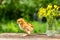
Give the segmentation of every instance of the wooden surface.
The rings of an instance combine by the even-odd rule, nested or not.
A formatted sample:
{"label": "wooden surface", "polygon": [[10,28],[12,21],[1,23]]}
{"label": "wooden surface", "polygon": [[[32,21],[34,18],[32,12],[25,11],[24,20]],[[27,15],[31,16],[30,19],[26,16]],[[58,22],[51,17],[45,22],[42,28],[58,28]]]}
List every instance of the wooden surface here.
{"label": "wooden surface", "polygon": [[44,34],[32,34],[28,36],[23,37],[22,34],[24,33],[4,33],[0,34],[0,40],[60,40],[60,34],[58,34],[55,36],[49,37]]}

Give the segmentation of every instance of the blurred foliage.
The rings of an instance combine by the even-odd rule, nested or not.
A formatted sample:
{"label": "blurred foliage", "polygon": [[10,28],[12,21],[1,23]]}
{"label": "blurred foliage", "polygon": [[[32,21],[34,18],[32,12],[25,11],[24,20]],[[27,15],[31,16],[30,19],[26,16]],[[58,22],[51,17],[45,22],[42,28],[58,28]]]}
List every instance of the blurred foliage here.
{"label": "blurred foliage", "polygon": [[15,21],[11,21],[6,23],[4,24],[5,23],[1,23],[0,28],[0,33],[4,32],[4,33],[8,32],[6,33],[11,33],[12,32],[13,33],[24,32],[22,29],[21,31],[18,25],[17,25]]}
{"label": "blurred foliage", "polygon": [[[6,24],[1,23],[0,28],[0,33],[24,33],[24,31],[20,29],[18,25],[17,25],[15,21],[9,21],[11,22],[7,22]],[[32,22],[31,20],[30,23],[32,23],[33,27],[34,25],[34,31],[33,29],[32,33],[42,34],[46,33],[46,30],[48,26],[47,25],[46,27],[47,23],[42,23],[35,21]],[[58,32],[60,33],[60,25],[58,20],[56,23],[56,24]]]}
{"label": "blurred foliage", "polygon": [[[60,5],[60,0],[0,0],[0,29],[1,27],[0,32],[24,32],[20,30],[17,25],[14,25],[17,23],[15,23],[18,18],[22,17],[26,19],[27,20],[31,20],[29,21],[33,20],[33,15],[38,12],[39,8],[44,7],[45,9],[50,2],[52,5],[56,5],[54,4],[59,5]],[[36,22],[32,22],[33,25],[35,26],[37,27],[35,27],[33,32],[35,33],[36,31],[36,33],[40,32],[44,33],[42,32],[45,32],[45,27],[46,29],[45,24],[42,24],[42,26],[37,26],[40,25],[40,24]],[[11,20],[15,20],[15,22],[12,21],[11,23]],[[36,30],[36,28],[37,28],[37,29]]]}
{"label": "blurred foliage", "polygon": [[0,19],[2,19],[2,18],[6,20],[8,19],[9,20],[16,19],[20,17],[22,17],[29,20],[29,19],[32,20],[33,18],[33,14],[36,13],[37,13],[38,9],[41,7],[45,7],[50,3],[60,5],[60,0],[2,0],[4,1],[0,1]]}

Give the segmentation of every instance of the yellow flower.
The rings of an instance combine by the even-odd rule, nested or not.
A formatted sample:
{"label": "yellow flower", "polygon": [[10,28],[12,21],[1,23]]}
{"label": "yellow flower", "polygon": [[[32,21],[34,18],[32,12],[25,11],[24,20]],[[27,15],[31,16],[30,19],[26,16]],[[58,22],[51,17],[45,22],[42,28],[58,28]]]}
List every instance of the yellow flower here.
{"label": "yellow flower", "polygon": [[54,9],[58,10],[60,8],[56,5],[54,5]]}
{"label": "yellow flower", "polygon": [[46,12],[46,9],[45,8],[41,8],[39,9],[40,13],[42,13]]}
{"label": "yellow flower", "polygon": [[56,15],[60,16],[60,14],[56,14],[59,12],[57,12],[59,8],[57,5],[56,6],[55,4],[53,9],[51,4],[49,4],[47,8],[43,8],[43,7],[39,9],[38,14],[38,18],[46,17],[47,18],[53,16],[51,17],[56,16],[58,16]]}
{"label": "yellow flower", "polygon": [[48,17],[50,15],[51,11],[52,10],[48,10],[47,15]]}
{"label": "yellow flower", "polygon": [[49,14],[51,13],[47,13],[47,16],[51,15]]}
{"label": "yellow flower", "polygon": [[53,16],[56,16],[55,12],[54,14],[53,12]]}
{"label": "yellow flower", "polygon": [[60,17],[60,12],[59,15]]}
{"label": "yellow flower", "polygon": [[59,8],[60,7],[57,7],[57,11]]}
{"label": "yellow flower", "polygon": [[56,5],[54,5],[55,10],[58,6]]}
{"label": "yellow flower", "polygon": [[46,11],[46,9],[44,8],[40,8],[38,12],[38,16],[39,18],[43,16],[43,15]]}
{"label": "yellow flower", "polygon": [[51,9],[52,7],[52,5],[50,3],[47,8],[47,9]]}
{"label": "yellow flower", "polygon": [[44,16],[47,17],[47,13],[44,13]]}

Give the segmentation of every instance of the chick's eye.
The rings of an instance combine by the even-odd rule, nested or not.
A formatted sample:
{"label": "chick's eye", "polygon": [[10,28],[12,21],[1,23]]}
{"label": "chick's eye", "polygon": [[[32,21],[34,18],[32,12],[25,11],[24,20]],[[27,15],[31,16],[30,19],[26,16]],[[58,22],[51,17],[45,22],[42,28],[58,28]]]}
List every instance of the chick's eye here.
{"label": "chick's eye", "polygon": [[19,20],[18,22],[20,22]]}
{"label": "chick's eye", "polygon": [[17,21],[18,24],[20,21]]}

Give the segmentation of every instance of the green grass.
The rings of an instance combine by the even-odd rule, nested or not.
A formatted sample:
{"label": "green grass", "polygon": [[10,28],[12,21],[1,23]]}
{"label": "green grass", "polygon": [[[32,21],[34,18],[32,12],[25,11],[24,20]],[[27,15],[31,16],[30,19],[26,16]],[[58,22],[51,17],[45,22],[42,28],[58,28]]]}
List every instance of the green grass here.
{"label": "green grass", "polygon": [[34,27],[33,33],[39,33],[37,34],[44,33],[46,32],[46,23],[42,23],[34,21],[33,23],[32,21],[32,23]]}
{"label": "green grass", "polygon": [[[14,21],[10,21],[6,23],[1,23],[0,28],[0,33],[6,33],[4,32],[13,33],[20,33],[25,32],[19,28],[18,24]],[[45,33],[47,28],[47,23],[42,23],[35,21],[31,21],[30,23],[34,26],[34,30],[31,32],[33,33],[42,34],[40,33]],[[56,25],[59,32],[60,32],[60,27],[58,26],[60,26],[59,22],[56,22]]]}

